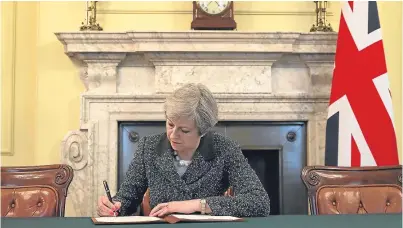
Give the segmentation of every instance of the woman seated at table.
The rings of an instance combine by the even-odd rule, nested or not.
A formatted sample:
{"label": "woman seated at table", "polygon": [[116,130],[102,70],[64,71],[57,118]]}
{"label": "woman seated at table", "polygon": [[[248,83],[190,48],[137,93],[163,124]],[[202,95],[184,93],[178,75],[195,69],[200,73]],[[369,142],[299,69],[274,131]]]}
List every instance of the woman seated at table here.
{"label": "woman seated at table", "polygon": [[[227,137],[215,132],[210,131],[218,121],[218,108],[216,102],[208,88],[200,84],[186,84],[172,93],[166,100],[164,107],[166,118],[166,133],[157,134],[144,137],[140,140],[132,161],[127,172],[126,177],[119,190],[113,198],[114,204],[110,203],[106,196],[101,196],[98,202],[98,216],[114,216],[119,209],[119,215],[127,216],[135,213],[148,187],[150,191],[150,205],[152,209],[149,215],[161,217],[173,213],[191,214],[195,213],[244,217],[269,216],[270,208],[269,197],[259,179],[243,155],[240,146],[234,141]],[[234,190],[234,196],[224,196],[224,192],[230,187]]]}

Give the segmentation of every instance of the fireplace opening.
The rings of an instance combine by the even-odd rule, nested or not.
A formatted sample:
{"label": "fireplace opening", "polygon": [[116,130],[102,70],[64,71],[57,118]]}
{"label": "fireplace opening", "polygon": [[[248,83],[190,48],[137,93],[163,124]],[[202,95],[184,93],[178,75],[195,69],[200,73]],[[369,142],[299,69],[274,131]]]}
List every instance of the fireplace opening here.
{"label": "fireplace opening", "polygon": [[[285,122],[263,121],[220,121],[213,130],[231,138],[239,143],[243,153],[261,181],[270,198],[271,203],[271,215],[294,214],[308,214],[307,194],[306,189],[300,177],[302,169],[306,164],[306,122]],[[165,132],[165,122],[158,121],[152,122],[132,122],[120,122],[119,125],[118,145],[119,149],[118,160],[118,188],[124,180],[126,172],[133,157],[133,153],[137,148],[139,138],[152,134]]]}
{"label": "fireplace opening", "polygon": [[247,149],[242,149],[243,154],[248,160],[248,162],[259,178],[263,185],[270,198],[270,215],[280,215],[280,204],[279,199],[281,198],[280,193],[280,183],[279,185],[280,177],[280,167],[279,152],[278,150],[262,149],[255,150]]}

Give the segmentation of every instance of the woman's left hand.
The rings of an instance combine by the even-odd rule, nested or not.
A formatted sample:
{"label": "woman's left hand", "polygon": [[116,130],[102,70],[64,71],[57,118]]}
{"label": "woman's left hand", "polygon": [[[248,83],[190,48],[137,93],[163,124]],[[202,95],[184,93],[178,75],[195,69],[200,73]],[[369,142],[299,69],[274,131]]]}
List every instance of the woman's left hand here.
{"label": "woman's left hand", "polygon": [[158,217],[162,217],[173,213],[177,213],[190,214],[198,211],[200,206],[200,201],[196,199],[197,200],[178,201],[174,201],[166,203],[161,203],[152,209],[149,215],[149,216]]}

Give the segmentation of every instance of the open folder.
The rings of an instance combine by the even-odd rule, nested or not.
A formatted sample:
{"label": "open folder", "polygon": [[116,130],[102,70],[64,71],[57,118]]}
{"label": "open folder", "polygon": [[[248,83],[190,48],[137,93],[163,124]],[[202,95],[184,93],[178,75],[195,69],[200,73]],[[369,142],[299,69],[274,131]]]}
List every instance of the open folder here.
{"label": "open folder", "polygon": [[229,216],[222,216],[200,215],[190,215],[176,214],[172,214],[162,218],[146,216],[133,216],[111,217],[96,217],[98,218],[93,217],[92,220],[94,224],[121,224],[152,223],[169,223],[171,224],[179,222],[234,222],[243,221],[243,219],[241,218]]}

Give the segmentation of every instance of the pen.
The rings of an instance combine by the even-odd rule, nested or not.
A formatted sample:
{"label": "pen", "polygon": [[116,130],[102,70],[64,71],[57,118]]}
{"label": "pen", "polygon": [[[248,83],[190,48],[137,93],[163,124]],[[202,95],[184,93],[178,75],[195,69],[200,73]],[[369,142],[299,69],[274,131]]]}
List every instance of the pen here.
{"label": "pen", "polygon": [[[114,204],[111,196],[108,184],[106,180],[103,181],[103,182],[106,193],[109,201],[113,204]],[[116,213],[115,210],[114,212]]]}

